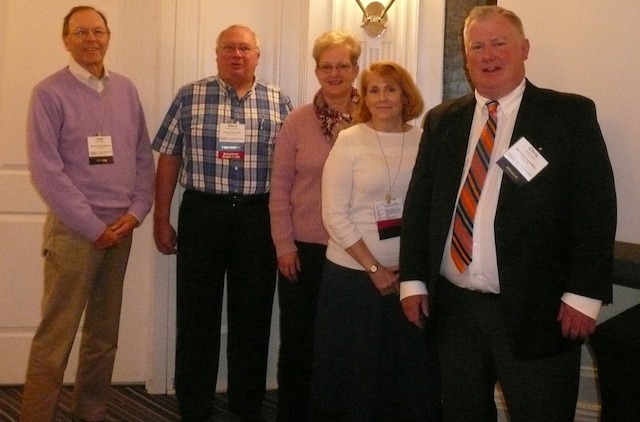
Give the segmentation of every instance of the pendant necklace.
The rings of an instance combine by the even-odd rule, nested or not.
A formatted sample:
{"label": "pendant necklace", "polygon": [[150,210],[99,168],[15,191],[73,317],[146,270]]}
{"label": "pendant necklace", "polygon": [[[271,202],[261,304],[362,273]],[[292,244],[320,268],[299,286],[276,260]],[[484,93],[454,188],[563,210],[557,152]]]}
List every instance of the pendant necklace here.
{"label": "pendant necklace", "polygon": [[388,178],[388,182],[389,188],[384,198],[384,199],[388,205],[392,201],[391,192],[397,180],[400,170],[402,162],[404,146],[405,136],[404,130],[402,130],[402,143],[399,165],[392,183],[391,178],[389,164],[380,140],[379,137],[378,132],[372,124],[372,127],[376,135],[377,140],[384,159],[387,170]]}

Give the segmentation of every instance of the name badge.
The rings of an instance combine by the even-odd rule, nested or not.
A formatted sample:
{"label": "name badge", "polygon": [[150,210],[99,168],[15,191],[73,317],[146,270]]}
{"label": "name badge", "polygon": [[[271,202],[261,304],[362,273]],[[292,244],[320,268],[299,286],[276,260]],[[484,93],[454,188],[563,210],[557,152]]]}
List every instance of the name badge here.
{"label": "name badge", "polygon": [[548,161],[543,157],[541,153],[532,146],[526,138],[521,137],[513,146],[509,148],[505,154],[496,162],[502,169],[517,185],[521,186],[532,180],[542,170],[548,165]]}
{"label": "name badge", "polygon": [[380,240],[396,237],[400,236],[400,232],[402,220],[403,208],[403,200],[399,198],[386,201],[375,202],[374,205],[375,216]]}
{"label": "name badge", "polygon": [[238,123],[223,123],[219,125],[219,132],[217,150],[218,158],[222,159],[237,160],[243,160],[245,152],[245,125]]}
{"label": "name badge", "polygon": [[108,164],[114,164],[112,139],[111,136],[87,136],[89,159],[89,165]]}

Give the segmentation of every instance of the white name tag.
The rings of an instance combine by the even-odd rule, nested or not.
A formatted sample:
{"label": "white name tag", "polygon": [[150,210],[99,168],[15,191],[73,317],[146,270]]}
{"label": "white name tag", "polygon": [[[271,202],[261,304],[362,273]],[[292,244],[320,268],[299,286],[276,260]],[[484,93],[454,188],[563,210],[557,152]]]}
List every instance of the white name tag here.
{"label": "white name tag", "polygon": [[112,139],[111,136],[87,136],[89,159],[89,165],[102,164],[114,164]]}
{"label": "white name tag", "polygon": [[374,211],[379,234],[379,239],[382,240],[395,237],[400,236],[400,232],[403,212],[403,200],[399,198],[397,199],[391,199],[388,201],[380,201],[374,203]]}
{"label": "white name tag", "polygon": [[532,146],[526,138],[522,137],[512,146],[508,149],[504,156],[497,160],[497,163],[510,178],[518,185],[523,185],[531,181],[542,170],[548,165],[548,161],[543,157],[541,153]]}
{"label": "white name tag", "polygon": [[223,123],[219,125],[219,132],[217,150],[218,158],[234,160],[241,160],[244,158],[245,148],[245,125],[238,123]]}

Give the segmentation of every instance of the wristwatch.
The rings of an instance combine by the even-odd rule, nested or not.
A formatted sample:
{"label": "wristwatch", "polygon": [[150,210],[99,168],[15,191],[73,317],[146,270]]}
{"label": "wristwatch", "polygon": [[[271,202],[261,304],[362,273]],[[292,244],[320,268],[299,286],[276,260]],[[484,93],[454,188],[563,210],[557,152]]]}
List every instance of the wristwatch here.
{"label": "wristwatch", "polygon": [[379,269],[377,264],[373,264],[368,268],[367,272],[371,274],[376,273],[378,270]]}

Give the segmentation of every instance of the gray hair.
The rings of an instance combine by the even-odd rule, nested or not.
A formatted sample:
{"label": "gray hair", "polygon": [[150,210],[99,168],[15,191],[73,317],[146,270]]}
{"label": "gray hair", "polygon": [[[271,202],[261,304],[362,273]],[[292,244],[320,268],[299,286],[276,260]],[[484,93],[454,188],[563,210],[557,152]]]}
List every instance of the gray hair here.
{"label": "gray hair", "polygon": [[228,27],[221,31],[216,40],[216,47],[220,47],[221,41],[225,34],[230,31],[236,29],[241,29],[246,30],[251,33],[253,40],[254,38],[255,45],[258,50],[260,49],[260,43],[258,38],[256,34],[252,29],[247,26],[239,24],[235,24]]}
{"label": "gray hair", "polygon": [[465,20],[463,32],[465,48],[466,50],[468,27],[475,21],[486,19],[495,16],[503,16],[512,24],[524,39],[525,35],[522,21],[515,13],[511,11],[498,6],[479,6],[475,7],[470,11]]}

